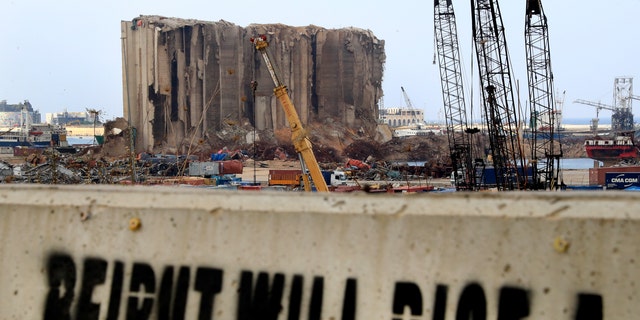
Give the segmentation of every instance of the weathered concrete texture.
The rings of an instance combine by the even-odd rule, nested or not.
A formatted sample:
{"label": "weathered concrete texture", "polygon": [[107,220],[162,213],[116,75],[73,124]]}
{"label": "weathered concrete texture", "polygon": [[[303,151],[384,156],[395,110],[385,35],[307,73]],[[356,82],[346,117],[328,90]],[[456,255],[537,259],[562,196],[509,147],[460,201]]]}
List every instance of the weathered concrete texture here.
{"label": "weathered concrete texture", "polygon": [[[203,141],[227,124],[241,124],[254,121],[259,130],[287,127],[286,117],[273,94],[273,83],[263,62],[251,44],[250,38],[262,34],[267,34],[271,53],[303,123],[330,118],[346,126],[375,130],[385,58],[383,41],[376,38],[370,31],[354,28],[331,30],[315,26],[293,27],[279,24],[253,25],[244,28],[225,21],[211,22],[151,16],[141,16],[130,21],[122,21],[124,101],[124,115],[130,118],[137,131],[137,151],[154,151],[160,147],[179,150],[196,141]],[[255,79],[258,83],[254,99],[250,84]]]}
{"label": "weathered concrete texture", "polygon": [[1,185],[0,196],[0,319],[161,319],[169,315],[173,319],[344,319],[635,319],[640,312],[638,289],[640,245],[640,201],[630,192],[566,193],[459,193],[416,195],[356,195],[270,192],[232,192],[160,187]]}

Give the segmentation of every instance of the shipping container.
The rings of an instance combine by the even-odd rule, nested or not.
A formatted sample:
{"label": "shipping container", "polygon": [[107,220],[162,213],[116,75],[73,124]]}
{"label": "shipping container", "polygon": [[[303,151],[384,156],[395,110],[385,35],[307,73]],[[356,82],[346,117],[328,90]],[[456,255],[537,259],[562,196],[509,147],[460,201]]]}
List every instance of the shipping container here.
{"label": "shipping container", "polygon": [[605,185],[607,189],[625,189],[629,187],[636,187],[640,186],[640,172],[607,172],[605,175]]}
{"label": "shipping container", "polygon": [[224,175],[241,174],[243,171],[243,165],[241,161],[235,160],[228,160],[226,161],[219,161],[199,162],[193,161],[189,163],[189,175],[194,176],[209,177],[217,175]]}
{"label": "shipping container", "polygon": [[220,169],[221,165],[220,162],[189,162],[189,175],[192,176],[210,177],[211,176],[220,174]]}
{"label": "shipping container", "polygon": [[40,155],[46,149],[42,148],[33,147],[21,146],[17,146],[13,148],[13,155],[16,157],[25,157],[34,154]]}
{"label": "shipping container", "polygon": [[222,174],[242,174],[243,170],[243,165],[242,161],[238,160],[226,160],[219,163],[221,163],[220,172]]}
{"label": "shipping container", "polygon": [[623,167],[613,167],[593,168],[589,169],[589,179],[590,185],[598,185],[602,186],[606,185],[605,176],[608,173],[640,173],[640,166],[625,166]]}
{"label": "shipping container", "polygon": [[292,170],[284,169],[282,170],[269,170],[268,183],[269,186],[277,185],[292,186],[299,186],[301,182],[302,176],[302,170]]}

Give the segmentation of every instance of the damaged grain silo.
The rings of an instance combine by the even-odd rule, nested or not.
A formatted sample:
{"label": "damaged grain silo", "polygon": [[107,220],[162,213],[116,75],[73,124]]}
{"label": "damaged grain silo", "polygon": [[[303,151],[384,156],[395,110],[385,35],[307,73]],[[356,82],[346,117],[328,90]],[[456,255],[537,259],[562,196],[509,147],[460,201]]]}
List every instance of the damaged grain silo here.
{"label": "damaged grain silo", "polygon": [[[250,42],[250,38],[265,33],[271,43],[270,49],[303,123],[329,119],[348,128],[363,128],[374,131],[378,114],[378,103],[383,94],[381,86],[385,59],[384,41],[376,38],[371,31],[354,28],[338,29],[325,29],[317,26],[293,27],[279,24],[253,25],[244,28],[225,21],[211,22],[151,16],[141,16],[130,21],[122,21],[123,85],[124,113],[136,130],[136,152],[184,152],[192,144],[205,141],[229,124],[249,123],[259,130],[285,128],[287,124],[285,115],[273,94],[273,83],[260,57]],[[250,85],[253,80],[258,82],[255,98]]]}

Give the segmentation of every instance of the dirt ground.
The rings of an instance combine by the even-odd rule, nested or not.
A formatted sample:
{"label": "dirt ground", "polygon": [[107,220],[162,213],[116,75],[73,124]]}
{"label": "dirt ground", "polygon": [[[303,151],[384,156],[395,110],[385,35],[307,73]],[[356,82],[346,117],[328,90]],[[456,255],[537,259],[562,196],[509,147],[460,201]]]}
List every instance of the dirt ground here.
{"label": "dirt ground", "polygon": [[[278,160],[256,161],[254,167],[254,161],[250,159],[244,162],[243,172],[240,176],[242,177],[242,181],[255,182],[266,185],[268,181],[269,170],[294,169],[300,169],[300,163],[297,161],[284,161]],[[588,169],[582,169],[578,170],[562,170],[562,179],[566,185],[583,186],[589,185],[589,173]],[[450,187],[451,185],[449,178],[432,178],[428,179],[418,180],[414,179],[409,182],[413,185],[422,184],[432,185],[438,187]],[[402,184],[407,182],[401,181],[395,181],[396,184]],[[363,181],[360,183],[371,183],[371,181]]]}
{"label": "dirt ground", "polygon": [[[416,185],[425,183],[440,186],[450,186],[451,163],[449,153],[448,139],[446,135],[436,134],[391,139],[383,143],[371,138],[374,134],[363,129],[356,130],[342,127],[331,121],[309,125],[309,134],[316,158],[322,170],[332,170],[344,166],[347,161],[351,159],[365,162],[370,165],[378,164],[378,169],[398,169],[397,163],[404,163],[413,161],[424,162],[424,166],[399,169],[402,177],[410,176],[423,178],[414,178],[411,182]],[[268,181],[268,171],[274,169],[300,169],[300,164],[294,148],[291,142],[290,131],[285,129],[257,132],[259,139],[256,143],[248,143],[240,139],[253,131],[253,127],[243,126],[228,126],[194,146],[188,146],[182,153],[159,146],[156,155],[182,155],[195,156],[201,161],[208,161],[213,153],[225,149],[236,159],[244,159],[243,181],[255,181],[264,184]],[[105,145],[84,149],[73,156],[90,162],[100,160],[115,164],[131,156],[129,132],[126,121],[120,119],[105,124]],[[563,139],[563,157],[568,158],[579,158],[585,156],[583,147],[584,137],[575,137]],[[588,170],[564,170],[563,178],[566,185],[588,185]],[[487,159],[488,155],[488,143],[486,135],[478,134],[474,140],[474,157]],[[13,164],[24,159],[2,159]],[[396,178],[393,184],[406,182]]]}
{"label": "dirt ground", "polygon": [[[385,142],[372,138],[377,136],[374,131],[363,129],[357,130],[338,125],[336,121],[326,121],[319,123],[313,123],[308,126],[308,134],[313,145],[313,152],[318,162],[323,169],[330,169],[345,163],[349,158],[370,163],[377,161],[391,162],[396,161],[424,161],[430,176],[439,178],[449,176],[451,167],[447,135],[437,134],[399,138],[394,138]],[[291,142],[291,130],[285,129],[257,131],[256,135],[258,140],[255,144],[242,141],[241,137],[246,137],[253,132],[253,128],[249,126],[229,125],[222,130],[209,136],[206,142],[199,146],[198,151],[203,154],[213,153],[225,147],[232,151],[242,152],[250,158],[259,161],[268,161],[277,159],[297,162],[296,152]],[[586,157],[584,149],[584,137],[564,137],[562,151],[564,158],[575,158]],[[486,134],[480,133],[475,135],[473,146],[475,158],[482,158],[486,159],[489,155],[488,140]],[[528,146],[522,145],[523,150],[527,150]],[[195,148],[191,148],[192,153]]]}
{"label": "dirt ground", "polygon": [[[267,186],[269,174],[269,170],[296,169],[300,169],[300,162],[296,160],[274,160],[254,161],[250,158],[243,161],[243,173],[238,175],[245,182],[254,182]],[[384,182],[400,186],[408,183],[412,185],[433,185],[431,186],[446,188],[452,186],[448,177],[440,177],[438,178],[430,177],[425,179],[412,178],[408,181],[404,180],[386,181]],[[582,170],[562,170],[562,179],[566,185],[583,186],[589,185],[589,172],[587,168]],[[0,155],[0,160],[10,164],[17,165],[24,163],[25,159],[22,157],[14,157],[11,155]],[[347,184],[369,184],[380,183],[380,181],[370,181],[364,180],[360,181],[348,180]]]}

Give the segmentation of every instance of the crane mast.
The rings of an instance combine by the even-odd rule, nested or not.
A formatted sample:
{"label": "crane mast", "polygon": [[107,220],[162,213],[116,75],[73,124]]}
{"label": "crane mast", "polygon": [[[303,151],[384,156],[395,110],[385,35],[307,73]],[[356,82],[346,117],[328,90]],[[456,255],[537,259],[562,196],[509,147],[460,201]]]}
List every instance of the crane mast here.
{"label": "crane mast", "polygon": [[512,190],[517,188],[522,189],[527,187],[526,170],[518,132],[518,116],[512,89],[512,83],[509,58],[502,19],[497,1],[491,0],[471,0],[473,27],[473,37],[475,45],[482,91],[484,111],[496,180],[498,190]]}
{"label": "crane mast", "polygon": [[556,139],[556,109],[555,105],[553,75],[551,67],[550,51],[547,20],[540,0],[526,0],[525,29],[525,41],[528,77],[529,99],[531,115],[530,121],[532,158],[535,182],[531,187],[537,189],[558,189],[558,184],[560,165],[560,159],[562,155],[562,147],[560,141]]}
{"label": "crane mast", "polygon": [[308,170],[316,187],[317,191],[325,192],[329,191],[312,149],[312,145],[303,127],[296,110],[288,94],[287,89],[276,71],[268,50],[268,43],[264,34],[259,37],[250,39],[262,56],[275,86],[274,91],[275,95],[281,103],[290,126],[292,137],[292,142],[301,160],[301,162],[306,191],[311,191],[310,181],[306,175],[306,171]]}
{"label": "crane mast", "polygon": [[462,75],[456,21],[452,0],[434,0],[434,25],[436,45],[439,65],[448,140],[448,144],[454,176],[454,182],[457,190],[472,190],[476,188],[475,173],[473,162],[472,139],[472,133],[478,131],[468,128],[463,86],[463,79]]}
{"label": "crane mast", "polygon": [[614,80],[614,98],[616,110],[612,116],[612,130],[616,132],[634,131],[634,122],[632,109],[633,89],[633,78],[629,77],[616,77]]}

